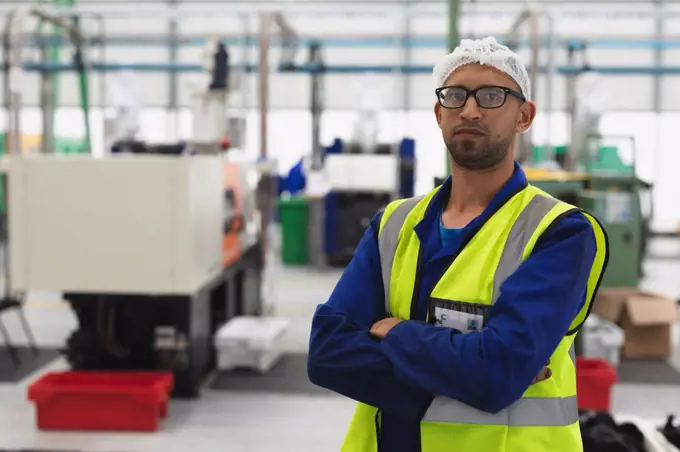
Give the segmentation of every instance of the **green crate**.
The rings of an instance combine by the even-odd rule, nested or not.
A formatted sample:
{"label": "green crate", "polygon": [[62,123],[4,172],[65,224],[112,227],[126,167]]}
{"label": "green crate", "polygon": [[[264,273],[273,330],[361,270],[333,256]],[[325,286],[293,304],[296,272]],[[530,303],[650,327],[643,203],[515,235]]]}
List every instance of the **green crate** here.
{"label": "green crate", "polygon": [[282,233],[282,261],[286,264],[302,265],[307,264],[309,260],[308,245],[309,201],[307,197],[292,197],[280,199],[278,207]]}

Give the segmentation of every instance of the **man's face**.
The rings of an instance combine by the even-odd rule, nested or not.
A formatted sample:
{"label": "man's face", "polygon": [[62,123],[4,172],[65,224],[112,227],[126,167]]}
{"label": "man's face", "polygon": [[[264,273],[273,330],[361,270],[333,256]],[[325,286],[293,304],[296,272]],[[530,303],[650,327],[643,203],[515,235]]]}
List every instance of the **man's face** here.
{"label": "man's face", "polygon": [[[499,108],[484,108],[479,106],[474,96],[470,95],[465,103],[459,108],[450,109],[442,107],[439,102],[435,106],[437,121],[454,164],[464,169],[475,171],[483,171],[490,170],[498,166],[508,158],[514,158],[511,152],[516,134],[526,131],[530,126],[537,110],[532,102],[525,102],[516,96],[507,93],[501,88],[508,88],[520,95],[520,87],[506,74],[494,68],[478,64],[469,64],[456,69],[449,77],[444,86],[449,87],[459,87],[472,90],[482,87],[500,87],[479,92],[484,101],[483,105],[496,105],[505,96],[505,102]],[[454,105],[456,100],[464,99],[465,91],[458,89],[454,90],[442,91],[444,105]]]}

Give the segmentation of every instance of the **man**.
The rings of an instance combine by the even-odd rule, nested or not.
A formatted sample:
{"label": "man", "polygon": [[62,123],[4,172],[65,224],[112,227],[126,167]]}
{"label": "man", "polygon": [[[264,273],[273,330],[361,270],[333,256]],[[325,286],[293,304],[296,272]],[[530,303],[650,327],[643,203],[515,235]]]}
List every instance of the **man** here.
{"label": "man", "polygon": [[434,68],[437,100],[433,111],[452,160],[451,177],[426,196],[393,202],[374,219],[328,301],[318,307],[313,320],[308,365],[310,381],[359,401],[342,449],[348,452],[386,452],[582,451],[578,419],[573,341],[590,310],[590,305],[607,263],[607,242],[603,229],[592,216],[557,200],[528,184],[522,169],[514,161],[515,135],[528,131],[537,111],[530,99],[529,77],[517,55],[491,38],[477,41],[466,40]]}

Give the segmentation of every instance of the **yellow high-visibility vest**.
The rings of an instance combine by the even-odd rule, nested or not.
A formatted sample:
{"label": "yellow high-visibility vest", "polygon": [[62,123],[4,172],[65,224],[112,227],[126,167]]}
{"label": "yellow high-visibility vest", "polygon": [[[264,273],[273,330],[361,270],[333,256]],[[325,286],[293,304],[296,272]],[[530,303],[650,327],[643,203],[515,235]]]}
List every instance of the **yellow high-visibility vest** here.
{"label": "yellow high-visibility vest", "polygon": [[[592,225],[597,246],[597,250],[588,281],[585,304],[572,322],[569,331],[550,358],[551,378],[530,386],[518,401],[498,413],[486,413],[456,400],[442,396],[435,397],[421,423],[422,452],[575,452],[583,450],[578,420],[574,343],[575,336],[590,312],[591,303],[606,267],[608,256],[608,245],[605,231],[598,221],[588,213],[582,212]],[[460,252],[432,291],[431,298],[492,306],[499,296],[501,284],[530,256],[538,239],[556,220],[579,209],[552,197],[529,184],[505,203],[476,233]],[[422,219],[438,187],[427,195],[393,202],[386,208],[381,221],[378,239],[387,312],[391,316],[409,320],[420,246],[419,240],[413,229]],[[377,452],[377,428],[380,422],[377,408],[359,402],[342,447],[342,452]]]}

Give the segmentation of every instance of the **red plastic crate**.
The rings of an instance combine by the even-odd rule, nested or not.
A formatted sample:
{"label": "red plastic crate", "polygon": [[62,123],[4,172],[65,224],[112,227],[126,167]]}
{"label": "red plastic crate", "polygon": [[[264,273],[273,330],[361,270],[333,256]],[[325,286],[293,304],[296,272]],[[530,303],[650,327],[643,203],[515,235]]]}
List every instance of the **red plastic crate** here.
{"label": "red plastic crate", "polygon": [[51,430],[104,430],[127,431],[154,431],[158,429],[159,419],[167,415],[167,405],[174,382],[173,373],[141,372],[85,372],[70,371],[47,373],[28,387],[28,399],[36,404],[37,425],[40,429]]}
{"label": "red plastic crate", "polygon": [[576,363],[577,383],[577,394],[578,406],[580,410],[610,411],[611,391],[612,386],[616,383],[617,379],[616,370],[606,359],[577,357]]}

